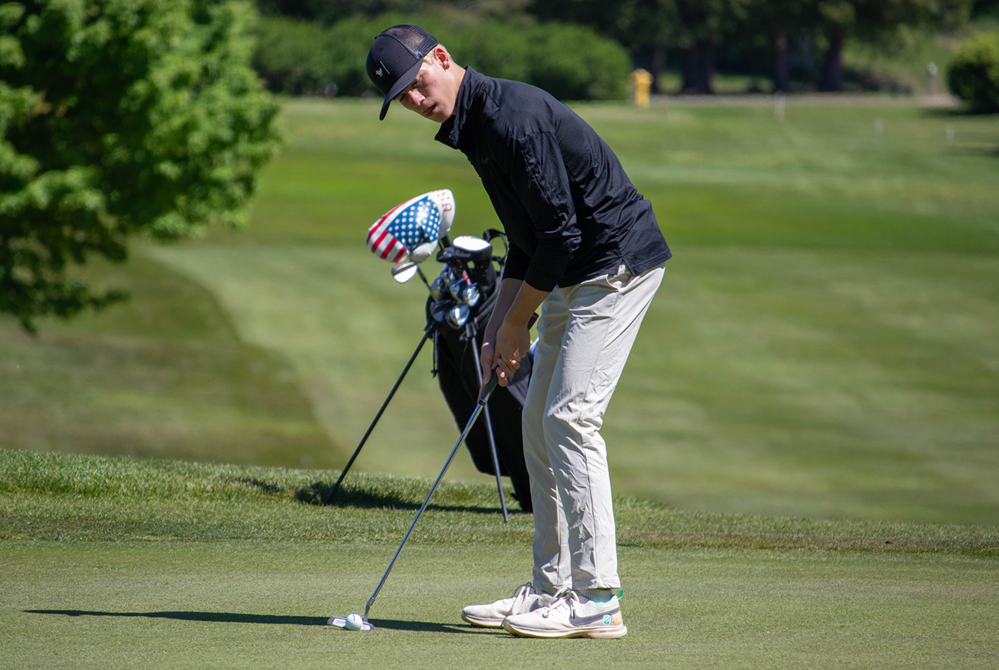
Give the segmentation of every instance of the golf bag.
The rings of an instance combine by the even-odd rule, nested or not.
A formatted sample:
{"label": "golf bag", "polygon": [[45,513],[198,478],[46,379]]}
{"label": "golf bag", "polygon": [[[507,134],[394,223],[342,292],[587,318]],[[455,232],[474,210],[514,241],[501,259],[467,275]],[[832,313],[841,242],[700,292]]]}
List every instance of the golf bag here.
{"label": "golf bag", "polygon": [[[482,288],[482,298],[471,310],[464,329],[437,328],[434,333],[434,352],[435,370],[442,393],[459,429],[465,427],[475,407],[480,387],[477,361],[483,334],[498,299],[500,276],[505,258],[492,258],[488,267],[472,267],[477,285]],[[501,476],[509,476],[522,511],[532,512],[530,480],[523,455],[522,412],[531,375],[532,357],[525,355],[517,372],[505,387],[498,387],[489,400],[488,406]],[[466,438],[465,443],[477,470],[482,473],[495,475],[488,438],[486,421],[484,413],[477,420]],[[433,301],[431,297],[427,303],[427,315],[430,320]],[[503,234],[495,231],[487,231],[486,239]],[[493,267],[493,263],[499,265],[499,272]]]}
{"label": "golf bag", "polygon": [[[462,236],[452,242],[447,234],[454,216],[454,200],[450,190],[442,189],[415,197],[390,210],[368,229],[367,243],[373,253],[393,263],[392,276],[398,283],[405,283],[418,274],[431,293],[426,306],[427,327],[417,348],[335,483],[324,497],[323,505],[330,504],[377,423],[428,339],[434,339],[434,372],[476,467],[480,472],[495,475],[505,522],[508,514],[500,476],[509,476],[522,510],[531,512],[530,478],[524,461],[521,416],[531,373],[532,356],[526,356],[507,386],[495,390],[472,426],[468,425],[478,404],[481,371],[478,362],[483,332],[492,314],[498,297],[500,279],[507,257],[494,257],[490,240],[500,238],[509,251],[505,234],[495,230],[487,230],[481,238]],[[441,274],[431,284],[418,267],[439,246],[436,261],[444,264]]]}

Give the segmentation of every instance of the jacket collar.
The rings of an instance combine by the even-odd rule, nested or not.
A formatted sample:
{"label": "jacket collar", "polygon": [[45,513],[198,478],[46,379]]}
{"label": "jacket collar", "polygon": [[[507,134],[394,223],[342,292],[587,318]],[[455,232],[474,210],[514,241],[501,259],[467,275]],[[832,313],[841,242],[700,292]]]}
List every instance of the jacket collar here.
{"label": "jacket collar", "polygon": [[476,91],[480,88],[483,82],[483,76],[470,67],[467,67],[458,92],[454,113],[443,123],[435,137],[436,140],[455,149],[459,148],[461,132],[471,113]]}

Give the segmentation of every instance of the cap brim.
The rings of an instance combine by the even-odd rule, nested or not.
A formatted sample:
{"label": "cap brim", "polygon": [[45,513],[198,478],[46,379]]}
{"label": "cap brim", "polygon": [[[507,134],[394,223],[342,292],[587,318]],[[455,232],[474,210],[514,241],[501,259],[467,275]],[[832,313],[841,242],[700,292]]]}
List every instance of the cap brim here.
{"label": "cap brim", "polygon": [[416,78],[424,60],[421,58],[405,73],[401,76],[385,95],[379,118],[380,120],[384,119],[390,104],[396,96],[411,85]]}

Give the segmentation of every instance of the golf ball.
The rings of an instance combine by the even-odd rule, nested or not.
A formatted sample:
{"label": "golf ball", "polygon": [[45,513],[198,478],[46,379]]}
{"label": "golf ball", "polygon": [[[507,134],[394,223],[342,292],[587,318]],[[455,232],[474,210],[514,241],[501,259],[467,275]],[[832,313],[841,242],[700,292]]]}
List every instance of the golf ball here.
{"label": "golf ball", "polygon": [[344,628],[350,630],[360,630],[363,625],[363,619],[359,614],[353,613],[346,618],[346,622]]}

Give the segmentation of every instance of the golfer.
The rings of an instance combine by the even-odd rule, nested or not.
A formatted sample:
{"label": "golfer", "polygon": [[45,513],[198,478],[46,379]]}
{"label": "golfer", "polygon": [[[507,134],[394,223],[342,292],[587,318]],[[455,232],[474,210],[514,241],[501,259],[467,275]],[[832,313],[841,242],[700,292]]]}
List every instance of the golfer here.
{"label": "golfer", "polygon": [[385,96],[379,119],[383,119],[392,101],[441,125],[435,139],[464,153],[480,177],[511,244],[494,312],[486,329],[480,357],[486,381],[495,373],[504,387],[530,349],[529,319],[540,308],[533,372],[523,412],[524,454],[530,477],[535,522],[533,579],[508,597],[489,604],[466,606],[461,617],[473,625],[502,628],[516,635],[549,638],[572,637],[615,638],[627,634],[619,604],[615,525],[605,443],[600,434],[604,413],[624,367],[643,318],[661,282],[670,252],[651,208],[631,183],[611,149],[582,119],[543,90],[521,83],[491,78],[457,64],[433,36],[415,25],[398,25],[378,34],[368,55],[367,74]]}

